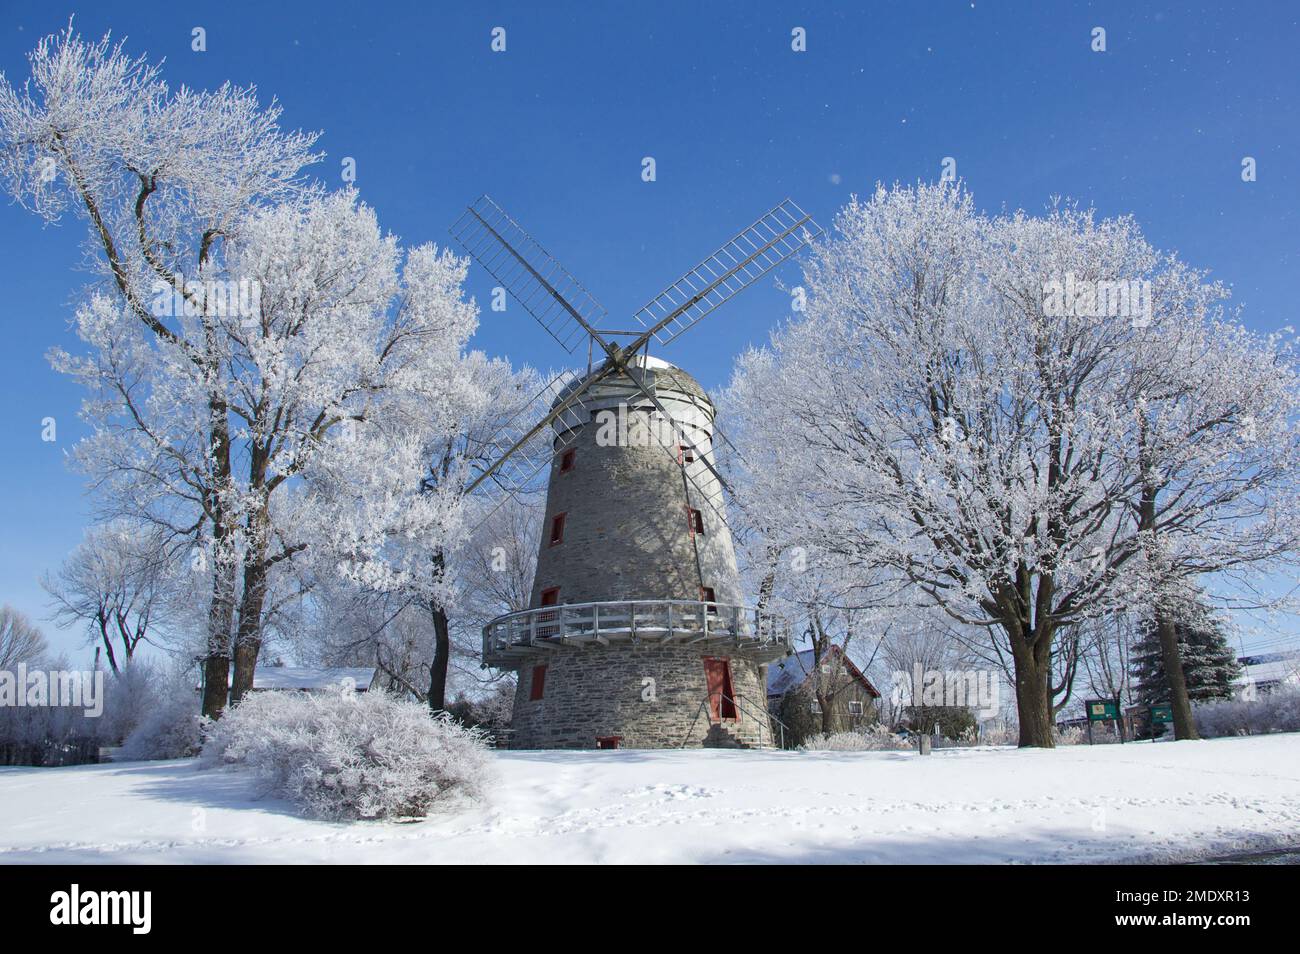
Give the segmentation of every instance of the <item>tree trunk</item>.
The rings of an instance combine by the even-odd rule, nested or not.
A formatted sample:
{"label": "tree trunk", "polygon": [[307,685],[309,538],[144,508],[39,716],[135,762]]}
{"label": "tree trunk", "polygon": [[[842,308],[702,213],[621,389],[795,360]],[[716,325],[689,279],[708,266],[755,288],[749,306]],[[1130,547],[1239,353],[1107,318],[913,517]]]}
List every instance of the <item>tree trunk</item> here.
{"label": "tree trunk", "polygon": [[757,608],[760,616],[766,611],[771,599],[774,590],[776,574],[780,556],[780,549],[770,546],[766,550],[766,564],[768,568],[759,585],[758,592]]}
{"label": "tree trunk", "polygon": [[234,623],[235,608],[234,589],[234,569],[218,564],[213,566],[212,601],[208,608],[208,655],[203,661],[203,714],[210,719],[219,719],[226,708],[226,696],[230,688],[230,625]]}
{"label": "tree trunk", "polygon": [[253,686],[256,666],[261,646],[261,618],[264,606],[268,571],[265,553],[259,548],[255,548],[248,554],[244,572],[243,594],[240,602],[238,629],[236,635],[234,657],[234,671],[231,689],[231,704],[237,704]]}
{"label": "tree trunk", "polygon": [[449,665],[450,647],[448,619],[445,609],[436,602],[431,610],[435,633],[435,650],[430,669],[430,679],[427,700],[431,712],[437,713],[445,709],[445,701],[447,674]]}
{"label": "tree trunk", "polygon": [[1050,655],[1037,653],[1030,645],[1013,649],[1019,729],[1019,747],[1034,747],[1053,748],[1054,744],[1050,690]]}
{"label": "tree trunk", "polygon": [[[116,676],[120,674],[112,643],[107,630],[107,616],[102,610],[95,616],[95,622],[99,629],[103,648],[108,660],[112,673]],[[95,653],[99,654],[99,647]]]}
{"label": "tree trunk", "polygon": [[[209,611],[207,655],[204,662],[204,682],[203,715],[215,720],[220,718],[227,704],[230,672],[230,651],[234,613],[235,565],[230,549],[231,530],[223,494],[229,490],[231,476],[229,431],[224,401],[217,394],[209,397],[209,425],[213,459],[213,483],[206,500],[208,515],[212,523],[213,544],[212,555],[213,587]],[[210,330],[207,336],[210,355],[214,350]]]}
{"label": "tree trunk", "polygon": [[230,657],[228,653],[216,653],[210,651],[208,656],[204,659],[204,691],[202,705],[202,714],[211,719],[220,719],[226,705],[227,689],[230,677]]}
{"label": "tree trunk", "polygon": [[202,707],[203,715],[215,720],[220,718],[226,706],[230,679],[230,636],[234,615],[234,569],[227,559],[218,554],[213,557],[213,590],[209,609],[207,654],[204,660],[204,691]]}
{"label": "tree trunk", "polygon": [[253,686],[257,658],[260,652],[260,639],[254,634],[242,634],[244,627],[241,620],[241,634],[237,637],[233,659],[233,675],[231,681],[231,705],[238,704]]}
{"label": "tree trunk", "polygon": [[[1163,594],[1158,591],[1155,603],[1155,621],[1161,645],[1163,663],[1169,688],[1176,740],[1194,740],[1199,738],[1195,728],[1174,622],[1169,616],[1168,609],[1161,605]],[[1150,535],[1151,559],[1156,560],[1160,552],[1156,523],[1156,504],[1159,487],[1149,476],[1151,469],[1143,450],[1142,462],[1144,479],[1141,499],[1139,505],[1139,530]],[[1159,580],[1156,584],[1161,585],[1165,581]]]}
{"label": "tree trunk", "polygon": [[1156,624],[1161,646],[1163,663],[1170,690],[1170,701],[1173,715],[1175,740],[1194,740],[1199,739],[1192,713],[1189,694],[1177,639],[1177,630],[1174,622],[1164,610],[1158,610]]}
{"label": "tree trunk", "polygon": [[[431,712],[436,713],[443,711],[445,707],[446,685],[450,654],[449,626],[446,610],[438,600],[434,599],[431,604],[431,615],[435,633],[434,655],[430,667],[430,678],[427,700]],[[435,584],[440,578],[445,568],[445,556],[439,549],[432,557]]]}

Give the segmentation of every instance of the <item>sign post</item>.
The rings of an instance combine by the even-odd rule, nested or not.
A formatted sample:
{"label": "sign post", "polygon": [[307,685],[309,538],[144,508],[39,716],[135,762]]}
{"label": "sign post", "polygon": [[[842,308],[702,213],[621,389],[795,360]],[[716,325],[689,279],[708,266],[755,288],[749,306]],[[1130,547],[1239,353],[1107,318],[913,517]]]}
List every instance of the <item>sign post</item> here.
{"label": "sign post", "polygon": [[1093,744],[1093,732],[1092,723],[1097,722],[1112,721],[1116,722],[1116,730],[1122,740],[1122,733],[1117,722],[1120,716],[1118,703],[1114,700],[1093,699],[1085,701],[1085,707],[1088,723],[1088,733],[1089,745]]}
{"label": "sign post", "polygon": [[1152,731],[1151,732],[1152,742],[1156,741],[1156,735],[1154,728],[1156,724],[1173,724],[1173,718],[1172,705],[1166,704],[1154,705],[1149,707],[1149,723]]}

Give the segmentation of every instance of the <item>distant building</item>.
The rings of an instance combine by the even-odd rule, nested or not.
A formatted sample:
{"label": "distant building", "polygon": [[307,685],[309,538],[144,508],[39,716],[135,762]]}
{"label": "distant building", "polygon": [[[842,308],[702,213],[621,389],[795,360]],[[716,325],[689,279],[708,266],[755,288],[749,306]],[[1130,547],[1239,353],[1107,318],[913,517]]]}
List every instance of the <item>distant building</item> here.
{"label": "distant building", "polygon": [[1238,658],[1242,668],[1242,673],[1233,683],[1238,694],[1250,691],[1257,693],[1267,693],[1282,687],[1300,688],[1300,650],[1244,656]]}
{"label": "distant building", "polygon": [[[815,731],[821,731],[822,724],[826,724],[830,731],[846,731],[876,717],[876,702],[882,694],[838,646],[831,646],[821,660],[821,696],[831,711],[829,719],[823,720],[818,690],[813,649],[803,650],[767,667],[767,696],[769,713],[790,723],[781,713],[790,714],[792,704],[807,709]],[[797,731],[801,727],[790,725]]]}
{"label": "distant building", "polygon": [[351,685],[357,692],[365,692],[376,687],[378,669],[371,667],[310,667],[264,666],[255,670],[252,691],[323,691],[346,683]]}

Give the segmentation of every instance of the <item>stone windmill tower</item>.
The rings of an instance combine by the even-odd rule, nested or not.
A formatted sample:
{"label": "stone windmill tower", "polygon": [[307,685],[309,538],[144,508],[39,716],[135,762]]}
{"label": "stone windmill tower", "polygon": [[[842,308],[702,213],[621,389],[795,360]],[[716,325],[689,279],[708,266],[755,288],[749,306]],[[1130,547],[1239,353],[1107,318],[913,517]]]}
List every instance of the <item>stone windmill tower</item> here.
{"label": "stone windmill tower", "polygon": [[790,653],[790,638],[784,622],[745,604],[726,516],[726,482],[714,463],[715,409],[703,388],[686,372],[647,353],[651,340],[666,344],[811,241],[820,230],[798,206],[786,199],[636,312],[643,331],[602,330],[603,307],[488,197],[483,196],[453,225],[452,234],[570,353],[586,339],[589,363],[585,374],[560,376],[539,395],[541,407],[498,436],[486,467],[469,483],[470,491],[489,480],[510,495],[547,478],[547,501],[530,609],[495,619],[484,628],[484,664],[518,671],[511,746],[515,748],[674,747],[685,745],[771,745],[774,741],[766,706],[765,665]]}

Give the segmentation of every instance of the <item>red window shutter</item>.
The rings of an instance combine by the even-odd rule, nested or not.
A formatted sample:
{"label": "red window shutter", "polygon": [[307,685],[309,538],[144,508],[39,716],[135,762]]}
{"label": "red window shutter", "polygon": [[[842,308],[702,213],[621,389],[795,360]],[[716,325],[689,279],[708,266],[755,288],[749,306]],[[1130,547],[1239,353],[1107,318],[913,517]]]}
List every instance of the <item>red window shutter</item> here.
{"label": "red window shutter", "polygon": [[560,472],[566,473],[574,469],[576,457],[576,449],[571,448],[565,451],[561,457]]}
{"label": "red window shutter", "polygon": [[567,513],[562,512],[555,515],[552,521],[550,537],[550,544],[555,545],[562,543]]}
{"label": "red window shutter", "polygon": [[679,463],[683,463],[690,464],[695,462],[695,454],[693,449],[685,445],[679,444],[678,447],[679,459]]}
{"label": "red window shutter", "polygon": [[688,507],[688,521],[691,534],[704,534],[704,529],[701,511],[697,509]]}
{"label": "red window shutter", "polygon": [[545,679],[547,667],[546,665],[538,665],[533,667],[530,690],[530,701],[537,701],[543,699]]}
{"label": "red window shutter", "polygon": [[553,606],[558,604],[558,600],[560,589],[559,587],[551,587],[543,590],[540,597],[540,605],[545,606]]}

